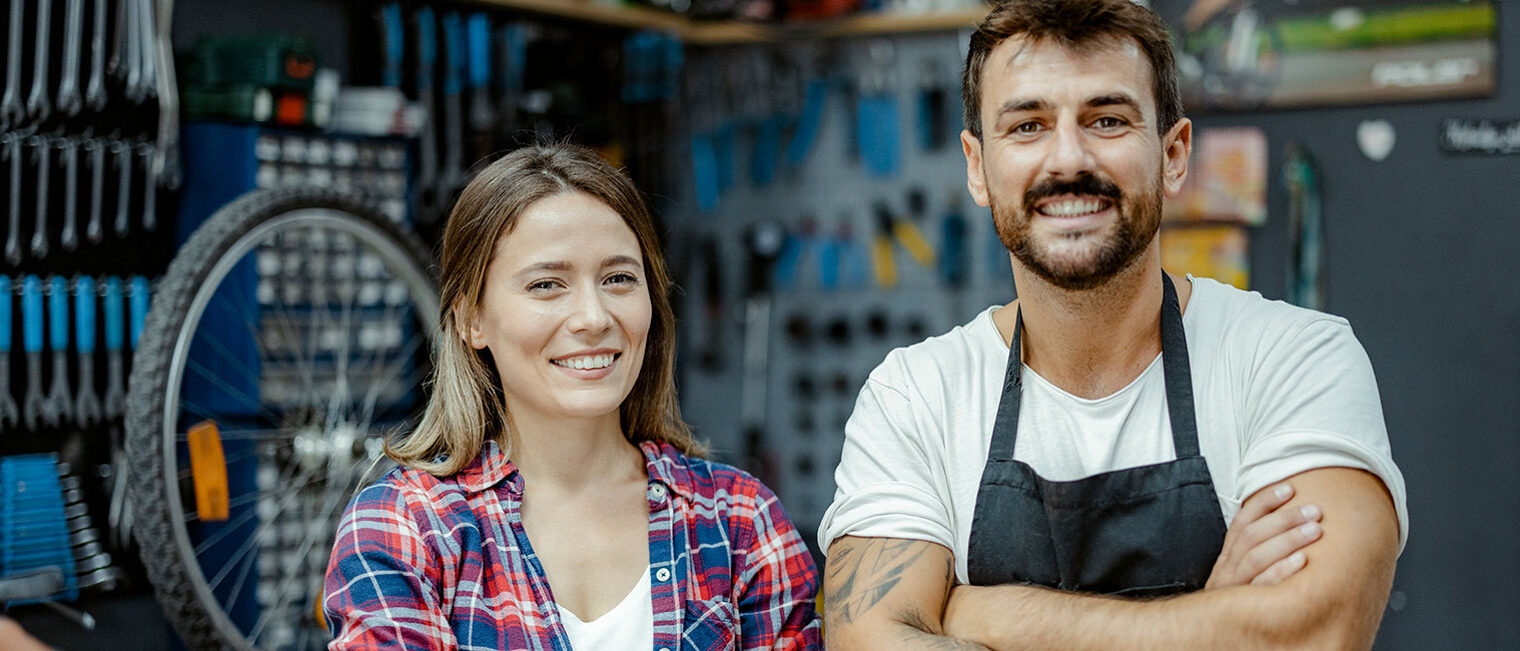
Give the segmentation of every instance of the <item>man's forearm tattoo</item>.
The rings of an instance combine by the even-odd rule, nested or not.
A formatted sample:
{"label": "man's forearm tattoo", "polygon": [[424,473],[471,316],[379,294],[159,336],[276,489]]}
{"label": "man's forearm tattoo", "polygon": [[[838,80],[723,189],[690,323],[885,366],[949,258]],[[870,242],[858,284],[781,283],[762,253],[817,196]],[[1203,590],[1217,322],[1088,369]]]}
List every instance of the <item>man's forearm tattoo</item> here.
{"label": "man's forearm tattoo", "polygon": [[843,623],[849,623],[881,602],[901,581],[906,569],[920,559],[925,554],[925,545],[917,541],[890,539],[876,539],[842,546],[828,565],[828,577],[831,588],[825,595],[825,609],[829,617]]}

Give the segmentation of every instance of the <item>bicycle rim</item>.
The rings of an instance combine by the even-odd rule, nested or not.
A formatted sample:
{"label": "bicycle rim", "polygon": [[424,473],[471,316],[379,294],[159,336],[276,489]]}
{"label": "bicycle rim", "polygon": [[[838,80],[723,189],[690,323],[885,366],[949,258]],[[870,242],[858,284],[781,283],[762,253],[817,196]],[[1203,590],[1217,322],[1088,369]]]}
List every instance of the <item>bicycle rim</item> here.
{"label": "bicycle rim", "polygon": [[[314,190],[256,193],[220,211],[188,242],[159,287],[134,364],[129,434],[140,549],[162,603],[184,640],[194,648],[318,649],[330,638],[319,614],[322,580],[339,516],[356,489],[392,467],[382,454],[384,437],[410,428],[421,414],[438,310],[437,290],[416,243],[362,205]],[[206,452],[208,440],[221,446],[221,460]]]}

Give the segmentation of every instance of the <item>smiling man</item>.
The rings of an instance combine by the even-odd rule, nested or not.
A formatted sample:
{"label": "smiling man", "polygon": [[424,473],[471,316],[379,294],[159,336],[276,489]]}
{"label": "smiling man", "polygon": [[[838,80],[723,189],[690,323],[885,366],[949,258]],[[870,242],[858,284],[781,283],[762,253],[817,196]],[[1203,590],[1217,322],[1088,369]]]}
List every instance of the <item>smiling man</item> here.
{"label": "smiling man", "polygon": [[1148,649],[1367,648],[1372,643],[1407,529],[1403,480],[1392,459],[1369,359],[1344,319],[1265,299],[1204,278],[1172,275],[1161,268],[1157,236],[1164,199],[1177,194],[1187,173],[1192,127],[1181,111],[1168,35],[1156,14],[1127,0],[1017,0],[998,4],[972,37],[963,82],[966,128],[962,135],[970,193],[991,212],[1011,261],[1018,298],[942,335],[891,353],[870,375],[847,425],[836,496],[819,530],[828,558],[824,589],[830,648]]}

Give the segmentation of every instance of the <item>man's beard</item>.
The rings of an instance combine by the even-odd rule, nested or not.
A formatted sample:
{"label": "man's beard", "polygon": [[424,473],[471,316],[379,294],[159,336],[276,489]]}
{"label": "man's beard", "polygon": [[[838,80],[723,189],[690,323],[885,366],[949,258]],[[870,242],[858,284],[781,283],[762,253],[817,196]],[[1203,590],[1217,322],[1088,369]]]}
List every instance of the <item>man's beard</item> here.
{"label": "man's beard", "polygon": [[[1070,181],[1043,180],[1026,191],[1021,206],[1009,206],[989,190],[991,208],[997,233],[1004,246],[1025,266],[1046,282],[1065,290],[1087,290],[1101,285],[1129,267],[1149,246],[1159,227],[1162,207],[1162,194],[1159,180],[1145,188],[1131,201],[1116,186],[1087,172]],[[1082,251],[1079,255],[1055,254],[1041,247],[1031,233],[1036,203],[1046,198],[1059,195],[1093,196],[1108,199],[1116,208],[1119,217],[1095,250]]]}

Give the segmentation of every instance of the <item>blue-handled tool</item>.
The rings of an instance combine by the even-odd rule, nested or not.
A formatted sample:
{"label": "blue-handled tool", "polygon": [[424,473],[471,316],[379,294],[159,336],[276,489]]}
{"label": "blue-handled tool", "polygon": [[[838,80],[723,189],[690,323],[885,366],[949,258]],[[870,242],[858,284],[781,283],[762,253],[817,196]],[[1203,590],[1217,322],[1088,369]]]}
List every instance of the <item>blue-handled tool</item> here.
{"label": "blue-handled tool", "polygon": [[130,316],[131,332],[130,346],[135,352],[143,328],[150,303],[150,285],[148,279],[143,276],[131,276],[130,281]]}
{"label": "blue-handled tool", "polygon": [[434,15],[431,8],[425,6],[418,9],[414,15],[414,23],[418,44],[415,80],[417,99],[421,102],[425,116],[424,125],[419,143],[416,185],[419,193],[419,221],[430,223],[438,218],[440,200],[436,193],[438,177],[437,134],[433,77],[437,59],[437,46]]}
{"label": "blue-handled tool", "polygon": [[125,396],[122,348],[125,341],[124,297],[120,278],[112,276],[105,279],[104,310],[105,323],[104,328],[108,367],[108,386],[104,396],[104,418],[111,419],[124,415]]}
{"label": "blue-handled tool", "polygon": [[9,388],[10,370],[10,355],[13,328],[12,311],[13,300],[10,276],[0,275],[0,434],[20,424],[20,412]]}
{"label": "blue-handled tool", "polygon": [[382,71],[382,85],[393,88],[400,88],[402,83],[402,70],[404,55],[404,29],[401,6],[396,1],[381,6],[380,13],[384,59],[384,65]]}
{"label": "blue-handled tool", "polygon": [[75,281],[75,331],[76,349],[78,353],[79,386],[74,405],[74,421],[81,426],[92,426],[101,419],[101,406],[95,391],[95,382],[93,374],[96,328],[96,291],[93,279],[87,275]]}
{"label": "blue-handled tool", "polygon": [[23,344],[26,355],[28,384],[23,402],[23,420],[28,430],[37,431],[43,425],[45,417],[42,376],[43,327],[44,323],[42,286],[39,277],[29,274],[23,280],[22,305],[23,333]]}
{"label": "blue-handled tool", "polygon": [[442,23],[446,58],[445,71],[442,87],[444,98],[444,119],[438,124],[444,135],[444,159],[438,191],[438,198],[445,208],[452,199],[453,193],[463,185],[463,133],[464,129],[462,96],[467,68],[466,54],[467,48],[466,35],[458,12],[450,11],[443,16]]}
{"label": "blue-handled tool", "polygon": [[51,425],[61,425],[65,417],[72,415],[72,397],[69,389],[67,363],[69,323],[69,296],[67,280],[61,276],[52,276],[49,281],[48,297],[49,301],[49,342],[52,355],[52,370],[51,387],[44,403],[44,419]]}

